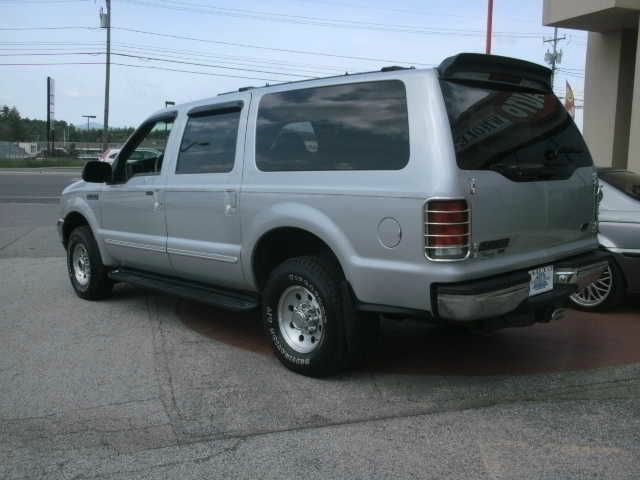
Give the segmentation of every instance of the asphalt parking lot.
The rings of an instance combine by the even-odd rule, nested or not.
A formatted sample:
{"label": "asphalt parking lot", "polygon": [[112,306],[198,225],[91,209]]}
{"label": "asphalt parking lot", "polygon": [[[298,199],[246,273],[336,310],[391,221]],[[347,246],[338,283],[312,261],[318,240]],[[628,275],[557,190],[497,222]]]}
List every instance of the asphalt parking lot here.
{"label": "asphalt parking lot", "polygon": [[571,312],[565,320],[552,324],[504,331],[485,337],[408,322],[385,322],[383,339],[365,367],[332,379],[307,379],[282,368],[261,335],[256,314],[230,314],[203,305],[120,285],[111,299],[93,304],[76,298],[67,278],[63,251],[55,236],[56,189],[77,174],[0,174],[0,478],[120,479],[209,478],[398,478],[565,479],[569,478],[640,479],[640,299],[631,299],[625,307],[609,315]]}

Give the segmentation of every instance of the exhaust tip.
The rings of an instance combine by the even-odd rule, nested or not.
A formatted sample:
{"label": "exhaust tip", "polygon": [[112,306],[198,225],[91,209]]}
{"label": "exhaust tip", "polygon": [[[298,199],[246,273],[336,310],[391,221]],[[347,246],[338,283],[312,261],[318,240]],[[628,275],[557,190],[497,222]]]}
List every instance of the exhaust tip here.
{"label": "exhaust tip", "polygon": [[562,308],[558,308],[558,309],[553,310],[551,314],[551,320],[554,321],[560,320],[564,318],[566,314],[566,309]]}

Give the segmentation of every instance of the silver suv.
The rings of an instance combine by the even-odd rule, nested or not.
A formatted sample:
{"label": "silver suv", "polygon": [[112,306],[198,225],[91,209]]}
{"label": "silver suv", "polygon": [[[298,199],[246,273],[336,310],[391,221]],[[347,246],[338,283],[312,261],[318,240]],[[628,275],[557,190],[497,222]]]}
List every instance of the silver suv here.
{"label": "silver suv", "polygon": [[[417,317],[434,322],[462,324],[491,329],[526,325],[558,317],[567,298],[599,276],[607,264],[607,255],[597,251],[597,180],[591,157],[578,130],[550,88],[550,70],[537,65],[504,57],[464,54],[447,59],[436,69],[420,70],[389,67],[377,72],[244,89],[158,112],[147,119],[124,145],[114,164],[88,162],[82,180],[64,190],[58,232],[67,251],[70,281],[80,297],[92,300],[109,296],[114,282],[126,282],[206,302],[234,311],[261,307],[264,326],[278,358],[290,369],[309,375],[328,375],[362,357],[368,339],[376,332],[380,315]],[[159,151],[152,157],[135,155],[139,149]]]}

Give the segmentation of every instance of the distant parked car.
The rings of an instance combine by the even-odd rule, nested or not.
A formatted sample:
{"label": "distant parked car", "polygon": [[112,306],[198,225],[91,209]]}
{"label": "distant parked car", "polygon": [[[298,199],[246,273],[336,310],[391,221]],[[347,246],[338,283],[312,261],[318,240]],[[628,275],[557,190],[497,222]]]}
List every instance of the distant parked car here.
{"label": "distant parked car", "polygon": [[[145,147],[141,147],[136,149],[130,156],[131,159],[140,161],[158,158],[162,155],[162,151],[152,148]],[[119,153],[121,149],[107,149],[99,158],[100,161],[104,161],[112,165]]]}
{"label": "distant parked car", "polygon": [[115,149],[111,148],[113,149],[108,149],[103,152],[99,157],[99,161],[108,162],[106,163],[112,164],[117,157],[117,156],[120,151],[120,149]]}
{"label": "distant parked car", "polygon": [[627,293],[640,293],[640,174],[625,170],[613,169],[599,169],[598,173],[603,193],[600,209],[599,241],[601,246],[613,254],[609,267],[602,273],[601,277],[570,298],[574,304],[582,309],[603,310],[611,308],[621,303]]}

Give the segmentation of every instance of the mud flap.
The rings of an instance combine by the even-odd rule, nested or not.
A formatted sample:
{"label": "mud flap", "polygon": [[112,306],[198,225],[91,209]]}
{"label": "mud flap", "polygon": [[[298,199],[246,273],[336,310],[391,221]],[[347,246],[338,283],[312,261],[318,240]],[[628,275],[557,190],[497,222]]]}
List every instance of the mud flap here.
{"label": "mud flap", "polygon": [[343,310],[343,315],[344,335],[346,351],[346,360],[350,366],[361,364],[366,360],[374,345],[376,340],[380,335],[380,323],[378,314],[367,312],[356,311],[354,297],[350,285],[344,280],[341,284],[341,291]]}

